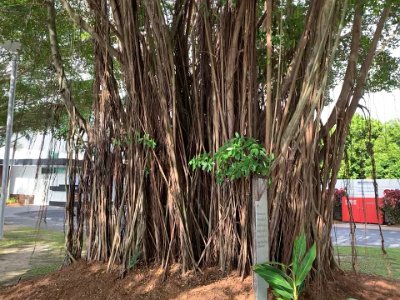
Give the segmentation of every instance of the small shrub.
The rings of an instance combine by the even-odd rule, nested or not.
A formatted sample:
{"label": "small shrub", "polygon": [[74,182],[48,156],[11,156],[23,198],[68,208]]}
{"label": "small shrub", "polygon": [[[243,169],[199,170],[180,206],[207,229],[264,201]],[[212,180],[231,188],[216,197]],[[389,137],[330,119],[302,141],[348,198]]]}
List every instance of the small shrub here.
{"label": "small shrub", "polygon": [[346,193],[347,192],[343,189],[335,189],[334,194],[334,198],[335,204],[341,204],[343,196],[344,197]]}
{"label": "small shrub", "polygon": [[130,270],[134,269],[139,261],[139,259],[141,252],[139,251],[134,251],[133,255],[129,258],[128,267],[129,271]]}
{"label": "small shrub", "polygon": [[286,300],[292,299],[297,300],[304,289],[304,282],[312,267],[312,265],[316,257],[316,246],[315,241],[310,249],[306,253],[306,238],[304,233],[295,239],[292,256],[292,262],[288,267],[287,265],[275,262],[267,262],[262,264],[258,264],[253,267],[254,272],[260,276],[269,284],[273,291],[273,293],[277,299]]}
{"label": "small shrub", "polygon": [[382,210],[385,214],[385,218],[388,223],[393,224],[400,224],[400,190],[396,189],[397,190],[385,190],[384,193]]}
{"label": "small shrub", "polygon": [[14,204],[18,203],[18,200],[16,198],[12,197],[6,200],[6,204]]}
{"label": "small shrub", "polygon": [[269,174],[270,166],[273,160],[272,156],[267,155],[266,151],[260,143],[254,139],[242,136],[235,132],[235,137],[227,141],[213,156],[208,153],[204,153],[190,160],[189,164],[193,170],[198,168],[211,173],[215,168],[215,175],[218,183],[222,183],[226,180],[235,180],[240,178],[249,177],[252,173],[261,176],[266,176]]}
{"label": "small shrub", "polygon": [[333,202],[333,208],[334,206],[333,213],[333,219],[341,221],[342,219],[342,199],[344,195],[345,197],[346,191],[343,189],[335,189],[334,193]]}

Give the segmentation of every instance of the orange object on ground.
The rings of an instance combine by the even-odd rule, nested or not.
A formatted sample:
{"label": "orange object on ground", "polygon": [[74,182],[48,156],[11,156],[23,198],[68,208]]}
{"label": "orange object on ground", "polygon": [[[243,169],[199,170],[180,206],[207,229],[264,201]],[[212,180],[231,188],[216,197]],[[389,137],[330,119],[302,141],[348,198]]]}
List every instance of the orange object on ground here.
{"label": "orange object on ground", "polygon": [[[375,198],[367,197],[369,198],[361,197],[349,197],[349,200],[352,211],[354,222],[359,223],[364,223],[383,224],[384,220],[384,215],[382,211],[378,208],[378,214],[376,206]],[[350,214],[348,205],[346,197],[342,197],[342,221],[349,222],[350,220]],[[381,207],[383,206],[383,202],[382,198],[378,198],[378,206]]]}

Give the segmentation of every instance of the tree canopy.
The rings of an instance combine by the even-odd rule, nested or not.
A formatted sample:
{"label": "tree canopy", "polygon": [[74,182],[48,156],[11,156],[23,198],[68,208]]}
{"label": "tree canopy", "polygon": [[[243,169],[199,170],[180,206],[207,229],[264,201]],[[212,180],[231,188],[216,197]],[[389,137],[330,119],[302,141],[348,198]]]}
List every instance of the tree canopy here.
{"label": "tree canopy", "polygon": [[[373,177],[371,157],[367,149],[367,145],[370,141],[373,146],[373,153],[375,157],[376,165],[376,178],[381,179],[400,178],[400,163],[399,159],[400,151],[400,122],[395,120],[383,123],[378,120],[370,120],[361,115],[357,114],[352,120],[345,146],[345,158],[342,162],[342,166],[338,176],[341,178],[357,178],[364,179]],[[371,138],[368,137],[371,126]],[[348,164],[348,174],[346,171],[346,164]]]}
{"label": "tree canopy", "polygon": [[[66,119],[61,116],[66,114],[59,97],[57,84],[53,75],[54,71],[52,65],[46,24],[47,14],[46,8],[41,1],[27,1],[5,0],[0,9],[0,42],[7,40],[17,40],[23,44],[18,71],[18,87],[17,92],[14,131],[24,133],[49,130],[62,126],[66,127]],[[58,33],[66,70],[76,86],[72,89],[79,108],[88,117],[93,99],[92,95],[93,75],[93,56],[91,49],[94,43],[89,34],[68,20],[69,16],[62,10],[61,6],[57,6],[59,13],[57,23]],[[400,78],[399,57],[392,56],[390,49],[396,49],[399,45],[399,38],[396,32],[398,28],[398,20],[394,18],[387,22],[385,29],[385,38],[375,58],[368,77],[366,91],[373,92],[384,90],[389,91],[400,87]],[[307,4],[300,2],[295,4],[288,2],[274,7],[274,19],[284,15],[286,22],[272,24],[274,50],[279,51],[280,47],[287,49],[289,53],[301,36],[303,23],[307,10]],[[339,83],[343,76],[350,39],[349,31],[352,15],[355,9],[350,4],[343,27],[349,27],[341,39],[328,87],[333,87]],[[9,80],[5,71],[10,58],[10,54],[0,49],[0,79],[1,87],[0,118],[5,124],[5,117],[7,109],[6,92],[8,88]],[[367,22],[376,21],[377,13],[382,6],[380,1],[370,1],[364,13],[365,21],[363,28],[363,52],[364,56],[373,32]],[[265,36],[263,29],[259,26],[257,32],[257,66],[259,71],[258,76],[260,81],[265,80],[266,61]],[[173,3],[168,1],[162,1],[163,12],[168,20],[172,16],[174,9]],[[257,10],[258,16],[262,18],[263,1],[257,1],[258,5]],[[84,1],[76,1],[75,7],[85,7]],[[275,61],[273,66],[276,72],[279,64]],[[280,64],[290,62],[282,57]],[[0,136],[4,136],[4,130],[0,130]],[[278,55],[272,58],[277,59]]]}
{"label": "tree canopy", "polygon": [[[68,120],[62,116],[67,114],[63,104],[60,98],[58,85],[55,77],[48,37],[47,22],[47,13],[46,6],[40,1],[25,1],[7,0],[2,2],[0,9],[0,43],[9,40],[19,41],[23,46],[19,54],[19,59],[17,73],[17,83],[14,119],[14,133],[27,134],[49,131],[68,125]],[[71,23],[66,15],[61,13],[58,19],[60,45],[63,52],[66,71],[74,85],[73,93],[78,107],[88,117],[92,103],[93,65],[93,56],[90,51],[93,45],[87,35]],[[0,99],[0,124],[5,124],[7,109],[7,94],[9,87],[9,76],[6,71],[12,55],[0,48],[0,67],[2,71],[0,77],[1,90]],[[4,136],[4,126],[0,130],[0,141]]]}

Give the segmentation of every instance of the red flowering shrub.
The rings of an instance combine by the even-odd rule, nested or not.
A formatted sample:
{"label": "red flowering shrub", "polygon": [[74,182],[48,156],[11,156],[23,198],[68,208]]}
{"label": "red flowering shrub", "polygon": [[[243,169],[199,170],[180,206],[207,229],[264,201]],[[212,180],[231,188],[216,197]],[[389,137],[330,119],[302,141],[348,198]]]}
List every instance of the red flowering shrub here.
{"label": "red flowering shrub", "polygon": [[344,189],[335,189],[334,193],[333,202],[334,206],[333,215],[333,219],[341,221],[342,219],[342,197],[345,196],[346,193]]}
{"label": "red flowering shrub", "polygon": [[383,197],[384,204],[388,205],[394,208],[395,207],[400,204],[400,190],[396,189],[397,190],[384,190],[384,199]]}
{"label": "red flowering shrub", "polygon": [[334,201],[337,202],[341,203],[343,195],[344,197],[346,193],[347,192],[343,189],[335,189],[334,194]]}
{"label": "red flowering shrub", "polygon": [[400,190],[396,189],[397,190],[386,190],[384,191],[383,204],[382,210],[383,210],[385,214],[385,218],[388,223],[395,224],[399,224],[400,222]]}

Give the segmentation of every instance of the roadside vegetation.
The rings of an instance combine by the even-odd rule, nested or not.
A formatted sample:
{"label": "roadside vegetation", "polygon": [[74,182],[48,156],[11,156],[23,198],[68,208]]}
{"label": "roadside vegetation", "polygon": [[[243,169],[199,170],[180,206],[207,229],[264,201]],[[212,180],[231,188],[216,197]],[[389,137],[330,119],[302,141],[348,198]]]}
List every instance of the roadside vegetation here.
{"label": "roadside vegetation", "polygon": [[[357,251],[357,260],[355,268],[358,272],[362,273],[382,276],[387,278],[399,280],[400,278],[400,248],[390,248],[386,249],[387,253],[386,255],[382,255],[382,250],[378,247],[356,247]],[[352,271],[352,250],[350,246],[340,246],[335,248],[335,256],[338,263],[343,270],[348,271]]]}
{"label": "roadside vegetation", "polygon": [[[368,178],[372,178],[372,167],[371,154],[368,148],[369,143],[372,144],[372,151],[375,158],[376,177],[382,179],[400,178],[400,160],[397,159],[400,155],[400,120],[394,120],[386,122],[382,122],[375,119],[371,119],[367,116],[356,114],[352,120],[349,130],[349,134],[346,139],[345,146],[344,159],[341,164],[341,168],[339,172],[339,178],[363,179]],[[345,173],[348,168],[348,174]]]}

